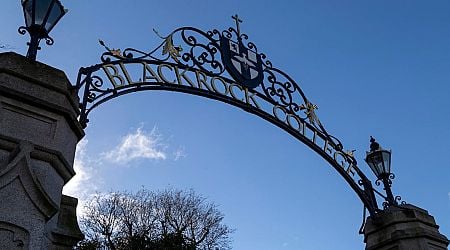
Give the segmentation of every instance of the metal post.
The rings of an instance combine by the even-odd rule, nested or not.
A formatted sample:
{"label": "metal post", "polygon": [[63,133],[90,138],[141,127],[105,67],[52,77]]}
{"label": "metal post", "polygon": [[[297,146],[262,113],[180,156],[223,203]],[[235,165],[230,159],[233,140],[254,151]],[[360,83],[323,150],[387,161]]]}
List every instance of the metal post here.
{"label": "metal post", "polygon": [[34,61],[36,60],[37,52],[40,48],[39,47],[40,38],[37,38],[39,37],[30,33],[31,40],[30,41],[28,44],[29,46],[28,50],[27,55],[26,57]]}
{"label": "metal post", "polygon": [[390,206],[391,205],[397,205],[397,202],[396,202],[391,189],[390,186],[391,186],[391,182],[389,181],[389,177],[387,176],[388,177],[383,177],[382,180],[384,187],[385,192],[386,190],[386,195],[387,195],[386,199]]}

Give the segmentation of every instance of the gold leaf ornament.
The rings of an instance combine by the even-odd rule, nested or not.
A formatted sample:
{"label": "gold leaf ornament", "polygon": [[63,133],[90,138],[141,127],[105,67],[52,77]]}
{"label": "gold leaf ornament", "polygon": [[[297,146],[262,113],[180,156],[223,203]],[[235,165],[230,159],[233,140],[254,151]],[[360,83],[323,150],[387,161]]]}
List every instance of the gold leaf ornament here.
{"label": "gold leaf ornament", "polygon": [[306,107],[303,103],[300,107],[300,110],[304,110],[305,113],[311,124],[316,125],[314,124],[320,125],[320,122],[316,114],[315,115],[315,110],[319,109],[318,108],[318,106],[308,101],[306,101]]}
{"label": "gold leaf ornament", "polygon": [[103,40],[99,39],[99,44],[103,46],[110,54],[111,52],[111,55],[117,58],[123,59],[125,58],[122,54],[121,50],[119,49],[112,49],[107,46],[106,45]]}
{"label": "gold leaf ornament", "polygon": [[166,55],[167,54],[174,60],[178,63],[180,62],[178,58],[181,57],[180,52],[183,50],[181,46],[175,46],[173,42],[173,38],[172,37],[173,33],[172,33],[166,37],[161,36],[154,28],[153,30],[157,35],[159,37],[162,39],[164,39],[164,43],[162,53],[162,55]]}

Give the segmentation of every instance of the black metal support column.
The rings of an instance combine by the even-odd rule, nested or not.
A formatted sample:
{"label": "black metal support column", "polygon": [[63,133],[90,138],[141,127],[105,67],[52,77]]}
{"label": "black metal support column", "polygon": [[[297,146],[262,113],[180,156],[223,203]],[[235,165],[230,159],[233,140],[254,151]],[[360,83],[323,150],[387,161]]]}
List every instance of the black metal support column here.
{"label": "black metal support column", "polygon": [[27,54],[27,58],[28,58],[35,61],[37,56],[37,52],[40,48],[39,46],[40,38],[39,38],[36,36],[31,36],[31,39],[29,43],[28,44],[29,46]]}
{"label": "black metal support column", "polygon": [[384,187],[385,192],[386,190],[386,196],[387,194],[386,200],[388,201],[389,205],[397,205],[397,203],[393,195],[391,188],[391,180],[390,182],[389,177],[385,177],[387,178],[383,178],[382,180]]}

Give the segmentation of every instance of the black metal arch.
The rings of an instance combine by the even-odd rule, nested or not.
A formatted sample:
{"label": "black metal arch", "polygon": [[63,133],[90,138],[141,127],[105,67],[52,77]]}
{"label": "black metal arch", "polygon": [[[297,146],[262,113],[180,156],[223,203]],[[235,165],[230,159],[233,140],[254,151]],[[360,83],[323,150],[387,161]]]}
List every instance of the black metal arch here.
{"label": "black metal arch", "polygon": [[[102,63],[80,69],[76,87],[81,97],[79,120],[83,127],[87,126],[89,113],[98,106],[116,97],[133,92],[152,90],[160,90],[186,93],[205,97],[233,105],[258,116],[284,130],[308,146],[328,162],[345,180],[355,192],[371,215],[379,211],[371,182],[358,167],[352,151],[346,151],[338,139],[327,132],[315,113],[317,106],[310,102],[299,86],[290,76],[273,66],[263,53],[259,53],[256,46],[251,42],[245,42],[249,37],[245,34],[241,34],[238,25],[237,29],[230,28],[221,32],[214,30],[206,32],[190,27],[178,28],[165,37],[158,35],[163,40],[159,46],[149,52],[128,48],[123,51],[107,47],[103,41],[99,43],[107,49],[101,56]],[[247,59],[253,56],[261,65],[260,71],[254,70],[253,74],[261,73],[262,81],[255,87],[249,87],[229,73],[229,66],[224,60],[224,41],[232,41],[233,37],[248,54]],[[250,63],[242,66],[242,70],[249,70]]]}

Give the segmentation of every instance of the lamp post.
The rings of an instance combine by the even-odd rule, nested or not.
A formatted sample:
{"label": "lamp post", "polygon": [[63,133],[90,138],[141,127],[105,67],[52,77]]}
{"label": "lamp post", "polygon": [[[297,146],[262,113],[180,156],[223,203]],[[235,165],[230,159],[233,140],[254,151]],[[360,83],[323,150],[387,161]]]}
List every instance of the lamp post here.
{"label": "lamp post", "polygon": [[392,181],[390,180],[394,178],[394,174],[391,173],[391,151],[389,150],[382,149],[378,143],[377,143],[373,137],[371,137],[370,142],[371,142],[370,147],[370,151],[366,152],[366,156],[365,160],[369,166],[376,176],[377,178],[376,184],[378,185],[381,180],[385,188],[384,189],[386,192],[386,203],[384,203],[385,206],[398,205],[396,199],[395,199],[391,190]]}
{"label": "lamp post", "polygon": [[[391,172],[391,151],[382,149],[372,136],[371,138],[370,151],[366,152],[366,156],[365,160],[371,169],[377,177],[376,184],[383,183],[386,196],[382,195],[386,200],[383,202],[384,210],[377,213],[376,216],[370,216],[367,220],[364,226],[364,241],[366,244],[365,250],[383,250],[387,249],[410,250],[429,250],[433,249],[446,250],[449,242],[445,235],[441,234],[438,229],[439,227],[432,216],[425,210],[410,204],[402,203],[400,206],[397,201],[399,197],[394,197],[391,190],[392,180],[395,176]],[[374,191],[381,195],[380,193],[375,190]]]}
{"label": "lamp post", "polygon": [[22,5],[24,13],[25,21],[26,26],[21,26],[18,31],[23,35],[27,32],[30,34],[30,42],[26,44],[29,46],[27,57],[32,60],[36,60],[37,51],[40,50],[39,44],[41,39],[45,39],[47,45],[52,45],[55,41],[48,35],[57,23],[64,15],[68,11],[62,5],[59,0],[22,0]]}

